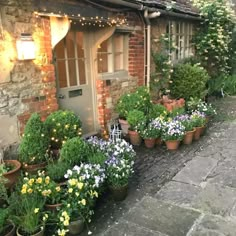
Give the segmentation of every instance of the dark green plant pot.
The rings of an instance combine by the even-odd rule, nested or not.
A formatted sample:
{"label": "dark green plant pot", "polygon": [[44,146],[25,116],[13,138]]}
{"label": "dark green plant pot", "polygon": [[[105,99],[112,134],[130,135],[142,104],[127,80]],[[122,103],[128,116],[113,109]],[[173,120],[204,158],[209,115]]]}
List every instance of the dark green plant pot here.
{"label": "dark green plant pot", "polygon": [[128,183],[127,185],[119,187],[109,186],[109,188],[112,194],[113,199],[116,201],[121,201],[125,199],[127,197],[128,193]]}
{"label": "dark green plant pot", "polygon": [[81,219],[76,219],[78,220],[71,221],[68,227],[69,231],[69,234],[72,235],[77,235],[83,231],[84,227],[84,221]]}

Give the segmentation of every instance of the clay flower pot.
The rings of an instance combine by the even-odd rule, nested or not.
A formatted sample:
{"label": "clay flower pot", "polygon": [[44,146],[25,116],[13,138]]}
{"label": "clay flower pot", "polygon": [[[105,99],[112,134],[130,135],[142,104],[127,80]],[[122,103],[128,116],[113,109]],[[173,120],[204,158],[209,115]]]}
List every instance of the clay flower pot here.
{"label": "clay flower pot", "polygon": [[179,146],[180,142],[179,140],[167,140],[169,141],[165,141],[167,149],[170,150],[177,150]]}
{"label": "clay flower pot", "polygon": [[69,234],[72,235],[78,235],[83,231],[84,227],[84,221],[82,219],[78,219],[76,220],[72,220],[69,225],[68,227],[69,231]]}
{"label": "clay flower pot", "polygon": [[32,174],[36,174],[38,170],[42,170],[47,166],[47,162],[43,162],[43,163],[28,165],[30,164],[23,164],[23,167],[22,167],[24,171]]}
{"label": "clay flower pot", "polygon": [[153,148],[155,146],[156,140],[155,138],[146,138],[148,139],[144,139],[145,146],[148,148]]}
{"label": "clay flower pot", "polygon": [[199,140],[204,128],[204,126],[200,127],[195,127],[196,130],[193,137],[194,140]]}
{"label": "clay flower pot", "polygon": [[6,188],[9,188],[13,187],[18,178],[20,174],[21,163],[19,161],[15,160],[5,160],[4,162],[5,164],[14,166],[14,170],[13,168],[12,170],[8,172],[3,174],[3,176],[9,181],[6,184]]}
{"label": "clay flower pot", "polygon": [[3,228],[2,235],[5,236],[15,236],[15,234],[16,228],[14,223],[10,221],[9,221],[7,225]]}
{"label": "clay flower pot", "polygon": [[138,132],[129,130],[128,132],[131,144],[137,146],[139,146],[141,144],[142,140],[142,139]]}
{"label": "clay flower pot", "polygon": [[[44,227],[43,229],[39,228],[38,232],[35,233],[30,236],[44,236]],[[25,235],[19,226],[16,231],[16,235],[19,236],[25,236]]]}
{"label": "clay flower pot", "polygon": [[195,129],[191,131],[187,131],[185,134],[183,141],[184,144],[188,144],[187,145],[192,143],[194,134],[196,130],[197,129]]}
{"label": "clay flower pot", "polygon": [[128,120],[119,119],[119,121],[122,131],[123,134],[126,135],[128,134],[128,130],[130,126],[128,122],[126,121]]}
{"label": "clay flower pot", "polygon": [[45,209],[48,210],[52,212],[57,212],[55,211],[59,210],[62,205],[62,203],[59,203],[55,204],[45,204]]}

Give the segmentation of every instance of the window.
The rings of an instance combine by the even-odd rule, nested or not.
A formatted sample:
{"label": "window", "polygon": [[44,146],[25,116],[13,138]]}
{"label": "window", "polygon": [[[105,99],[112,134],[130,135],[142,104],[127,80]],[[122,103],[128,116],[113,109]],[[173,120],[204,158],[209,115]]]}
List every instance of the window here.
{"label": "window", "polygon": [[127,70],[128,58],[127,54],[128,50],[128,36],[124,34],[114,34],[113,36],[108,39],[104,41],[99,45],[98,46],[97,53],[98,69],[98,73],[113,73],[115,72]]}
{"label": "window", "polygon": [[193,26],[191,23],[181,22],[177,22],[173,21],[169,23],[167,27],[167,33],[169,36],[172,43],[173,48],[174,48],[171,53],[171,58],[173,62],[182,59],[187,58],[193,55],[194,50],[194,46],[192,42],[193,32]]}
{"label": "window", "polygon": [[59,83],[59,87],[62,88],[82,85],[87,83],[86,79],[85,66],[85,61],[86,59],[84,55],[83,40],[83,32],[70,31],[64,39],[59,42],[55,48],[55,52],[57,67],[57,74]]}

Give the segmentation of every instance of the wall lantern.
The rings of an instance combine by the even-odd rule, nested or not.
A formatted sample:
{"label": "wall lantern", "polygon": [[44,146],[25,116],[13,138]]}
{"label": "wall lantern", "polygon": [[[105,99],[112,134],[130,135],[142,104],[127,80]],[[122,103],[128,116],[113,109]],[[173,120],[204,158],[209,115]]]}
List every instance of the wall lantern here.
{"label": "wall lantern", "polygon": [[22,33],[19,39],[17,40],[16,44],[17,48],[17,52],[18,60],[30,60],[35,59],[35,44],[32,38],[32,35],[27,33]]}

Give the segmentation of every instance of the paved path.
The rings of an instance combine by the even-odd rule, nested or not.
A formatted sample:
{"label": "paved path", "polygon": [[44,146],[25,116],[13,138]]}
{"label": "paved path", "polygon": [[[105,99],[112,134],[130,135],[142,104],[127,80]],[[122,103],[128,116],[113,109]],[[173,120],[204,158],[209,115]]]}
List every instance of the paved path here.
{"label": "paved path", "polygon": [[96,216],[93,223],[90,227],[94,235],[105,236],[236,236],[236,98],[227,98],[216,103],[220,108],[218,117],[209,127],[206,133],[200,140],[189,146],[182,146],[177,152],[170,152],[166,151],[164,146],[150,150],[145,149],[142,147],[137,150],[138,154],[138,158],[136,164],[136,173],[132,181],[129,196],[123,203],[114,203],[107,195],[96,211]]}

